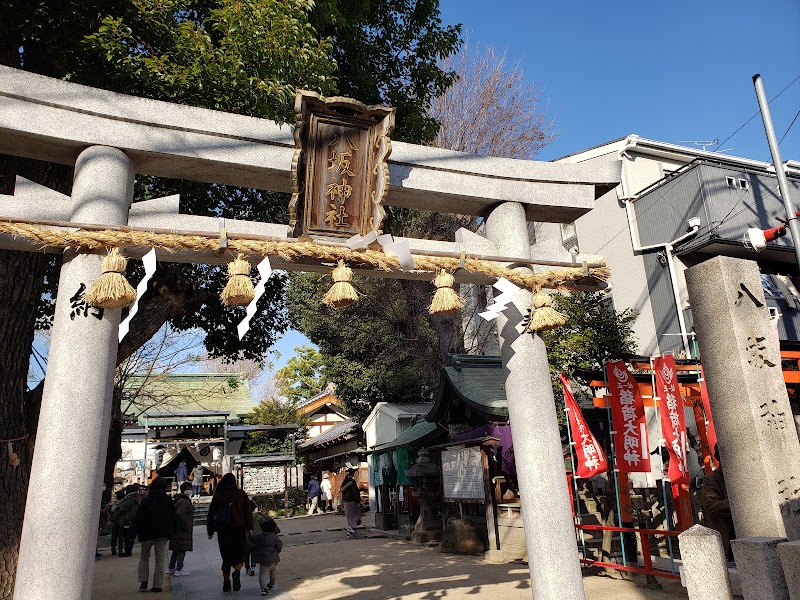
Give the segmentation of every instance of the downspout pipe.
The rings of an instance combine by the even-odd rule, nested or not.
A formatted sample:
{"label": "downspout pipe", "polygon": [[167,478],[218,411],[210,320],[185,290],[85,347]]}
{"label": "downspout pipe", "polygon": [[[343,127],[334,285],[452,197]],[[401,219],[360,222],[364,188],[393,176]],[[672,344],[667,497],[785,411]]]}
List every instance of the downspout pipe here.
{"label": "downspout pipe", "polygon": [[696,235],[700,227],[700,220],[696,217],[689,219],[690,230],[685,234],[669,242],[645,246],[641,246],[638,235],[638,230],[634,225],[635,220],[633,216],[632,198],[625,197],[624,199],[633,250],[636,253],[640,253],[663,249],[666,255],[668,268],[672,287],[674,302],[677,313],[681,338],[686,356],[692,356],[687,328],[680,301],[679,288],[674,260],[674,246]]}

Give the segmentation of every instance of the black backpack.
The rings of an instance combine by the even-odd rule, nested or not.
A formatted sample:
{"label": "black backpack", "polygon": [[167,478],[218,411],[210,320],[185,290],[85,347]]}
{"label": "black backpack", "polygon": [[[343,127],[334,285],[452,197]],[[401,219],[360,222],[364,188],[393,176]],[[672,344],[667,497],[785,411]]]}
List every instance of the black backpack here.
{"label": "black backpack", "polygon": [[213,523],[213,527],[214,531],[218,532],[222,529],[230,527],[233,521],[232,507],[232,503],[229,502],[228,504],[217,511],[214,516]]}

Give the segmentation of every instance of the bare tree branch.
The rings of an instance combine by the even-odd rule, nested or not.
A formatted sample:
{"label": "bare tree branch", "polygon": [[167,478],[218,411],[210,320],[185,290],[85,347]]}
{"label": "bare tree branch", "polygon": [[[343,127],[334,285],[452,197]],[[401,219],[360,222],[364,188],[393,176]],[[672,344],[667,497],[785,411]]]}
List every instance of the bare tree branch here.
{"label": "bare tree branch", "polygon": [[554,120],[546,114],[546,103],[542,107],[542,88],[539,82],[527,83],[519,61],[507,65],[507,52],[498,53],[490,46],[471,45],[468,37],[460,52],[444,60],[441,67],[455,70],[459,78],[444,94],[433,101],[431,113],[441,124],[434,146],[485,156],[495,156],[522,159],[532,159],[543,148],[556,139]]}

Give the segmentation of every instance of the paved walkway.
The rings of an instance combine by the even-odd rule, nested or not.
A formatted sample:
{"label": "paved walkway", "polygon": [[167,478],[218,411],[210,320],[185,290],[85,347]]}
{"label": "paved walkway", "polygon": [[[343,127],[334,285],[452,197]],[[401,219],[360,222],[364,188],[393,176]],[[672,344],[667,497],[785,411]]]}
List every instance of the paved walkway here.
{"label": "paved walkway", "polygon": [[[336,515],[278,520],[284,545],[277,574],[277,586],[269,596],[278,600],[430,600],[442,598],[449,600],[472,600],[476,595],[507,600],[532,600],[527,565],[520,563],[490,564],[480,558],[441,554],[439,550],[385,537],[381,533],[361,531],[361,539],[347,540],[343,529],[344,517]],[[257,577],[242,576],[242,591],[224,594],[216,538],[209,541],[203,527],[195,527],[194,552],[187,554],[185,568],[191,572],[190,577],[165,577],[163,600],[243,600],[261,597]],[[664,589],[656,591],[643,589],[644,578],[626,580],[586,575],[583,580],[588,600],[670,600],[688,597],[677,582],[663,580]],[[93,600],[142,600],[137,592],[136,571],[137,554],[125,559],[107,556],[96,563]]]}

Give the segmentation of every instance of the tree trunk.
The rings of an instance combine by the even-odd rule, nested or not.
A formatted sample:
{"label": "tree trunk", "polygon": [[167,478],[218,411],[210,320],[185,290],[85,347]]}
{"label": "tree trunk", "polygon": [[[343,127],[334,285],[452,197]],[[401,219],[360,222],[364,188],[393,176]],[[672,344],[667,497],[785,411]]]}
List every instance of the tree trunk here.
{"label": "tree trunk", "polygon": [[[0,251],[0,372],[3,382],[0,386],[0,495],[0,593],[0,599],[10,600],[12,595],[33,447],[26,424],[25,394],[30,353],[33,341],[37,302],[42,290],[45,255],[39,253]],[[9,456],[9,447],[20,459],[20,466],[13,466]]]}

